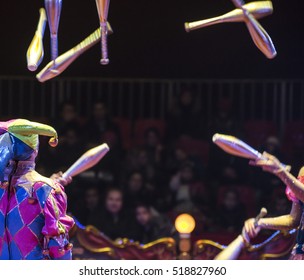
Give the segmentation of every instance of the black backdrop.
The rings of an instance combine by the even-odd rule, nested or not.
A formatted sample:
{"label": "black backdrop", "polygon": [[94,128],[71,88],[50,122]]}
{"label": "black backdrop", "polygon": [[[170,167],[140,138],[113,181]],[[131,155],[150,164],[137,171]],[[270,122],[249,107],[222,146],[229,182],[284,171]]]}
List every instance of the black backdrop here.
{"label": "black backdrop", "polygon": [[[109,19],[115,32],[109,39],[111,65],[103,66],[99,64],[100,54],[99,45],[95,47],[81,57],[64,72],[63,76],[125,77],[168,78],[303,78],[304,48],[304,3],[300,0],[273,0],[274,14],[260,21],[271,36],[277,48],[278,56],[273,60],[268,60],[254,45],[244,24],[240,23],[225,24],[209,27],[189,33],[185,33],[183,25],[185,21],[197,20],[221,14],[234,8],[230,0],[156,0],[152,1],[144,0],[111,0],[109,15]],[[1,60],[0,75],[35,75],[26,69],[25,53],[34,33],[39,15],[38,10],[43,4],[43,0],[0,0],[0,22]],[[59,51],[63,52],[69,49],[95,30],[99,25],[96,7],[94,0],[63,0],[63,7],[59,32]],[[49,33],[47,28],[45,35],[45,58],[42,67],[49,61]]]}

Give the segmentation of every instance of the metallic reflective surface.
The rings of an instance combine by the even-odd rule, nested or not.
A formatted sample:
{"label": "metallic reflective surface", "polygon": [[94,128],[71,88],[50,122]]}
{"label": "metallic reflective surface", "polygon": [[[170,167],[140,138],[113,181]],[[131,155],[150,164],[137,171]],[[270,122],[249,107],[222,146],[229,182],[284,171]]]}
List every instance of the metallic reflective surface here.
{"label": "metallic reflective surface", "polygon": [[51,59],[53,60],[57,58],[58,56],[58,29],[59,25],[62,6],[62,0],[45,0],[45,7],[47,15],[50,32],[51,40]]}
{"label": "metallic reflective surface", "polygon": [[215,134],[212,139],[214,143],[226,152],[233,155],[250,159],[262,158],[262,154],[244,142],[237,138],[233,136],[220,134]]}
{"label": "metallic reflective surface", "polygon": [[[233,136],[220,134],[215,134],[212,139],[214,143],[227,153],[237,156],[253,160],[264,159],[263,155],[259,152],[241,140]],[[282,164],[282,168],[289,170],[292,168],[283,164]]]}
{"label": "metallic reflective surface", "polygon": [[[221,23],[230,22],[243,22],[245,21],[245,17],[242,10],[240,9],[236,9],[223,15],[203,20],[188,23],[185,23],[185,28],[187,32],[208,26]],[[269,15],[272,14],[273,10],[272,2],[270,1],[258,1],[256,2],[252,2],[244,5],[244,8],[249,12],[257,19],[259,19]]]}
{"label": "metallic reflective surface", "polygon": [[[97,29],[97,30],[84,40],[80,43],[68,51],[59,56],[55,61],[49,62],[36,76],[40,82],[44,82],[53,78],[59,75],[71,64],[82,54],[89,49],[99,42],[101,37],[100,28]],[[114,33],[109,23],[107,23],[109,30],[109,34]]]}
{"label": "metallic reflective surface", "polygon": [[253,16],[244,6],[243,7],[244,3],[242,0],[231,0],[235,6],[243,11],[245,22],[254,43],[267,58],[271,59],[275,57],[277,53],[271,38],[270,37],[266,31]]}
{"label": "metallic reflective surface", "polygon": [[110,0],[96,0],[96,3],[100,22],[101,40],[101,51],[102,57],[100,61],[101,65],[106,65],[109,63],[108,52],[107,39],[108,33],[107,22]]}
{"label": "metallic reflective surface", "polygon": [[80,157],[63,175],[63,178],[66,178],[70,176],[72,177],[92,167],[98,163],[106,154],[109,150],[109,148],[107,144],[103,144],[101,145],[96,147],[89,150]]}
{"label": "metallic reflective surface", "polygon": [[30,71],[36,71],[38,67],[43,59],[44,56],[43,39],[47,19],[45,11],[42,7],[39,11],[40,12],[40,16],[37,28],[35,34],[29,47],[27,51],[27,66]]}

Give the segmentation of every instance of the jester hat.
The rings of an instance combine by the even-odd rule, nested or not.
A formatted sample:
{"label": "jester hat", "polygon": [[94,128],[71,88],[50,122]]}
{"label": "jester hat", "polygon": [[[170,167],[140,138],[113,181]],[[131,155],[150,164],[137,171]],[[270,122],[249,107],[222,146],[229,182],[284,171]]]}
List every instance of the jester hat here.
{"label": "jester hat", "polygon": [[52,138],[49,141],[50,146],[55,147],[58,142],[57,132],[50,126],[35,122],[23,119],[16,119],[5,122],[0,122],[0,181],[3,181],[4,170],[8,164],[10,160],[19,161],[34,161],[37,155],[39,147],[39,135],[48,136]]}

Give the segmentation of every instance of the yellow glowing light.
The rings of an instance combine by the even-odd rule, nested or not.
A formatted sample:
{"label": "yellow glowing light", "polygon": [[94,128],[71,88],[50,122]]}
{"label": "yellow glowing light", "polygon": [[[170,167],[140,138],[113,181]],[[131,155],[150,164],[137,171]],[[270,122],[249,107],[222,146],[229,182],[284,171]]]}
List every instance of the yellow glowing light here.
{"label": "yellow glowing light", "polygon": [[194,230],[195,226],[195,221],[193,217],[191,215],[187,214],[182,214],[178,216],[175,221],[175,227],[178,232],[181,233],[189,234]]}

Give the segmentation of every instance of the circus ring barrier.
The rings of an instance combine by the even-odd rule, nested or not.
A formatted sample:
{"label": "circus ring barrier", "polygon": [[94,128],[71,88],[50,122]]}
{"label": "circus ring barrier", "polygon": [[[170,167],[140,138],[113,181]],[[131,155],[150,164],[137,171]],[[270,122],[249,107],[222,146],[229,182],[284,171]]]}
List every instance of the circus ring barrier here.
{"label": "circus ring barrier", "polygon": [[[173,260],[178,259],[177,242],[171,237],[159,239],[153,242],[146,244],[141,244],[125,238],[118,239],[114,241],[110,239],[93,226],[89,225],[84,227],[75,226],[70,233],[71,241],[74,245],[73,250],[73,260],[103,260],[107,259],[116,260]],[[290,253],[295,243],[297,229],[287,231],[276,231],[263,242],[244,248],[237,259],[244,260],[250,260],[248,259],[261,260],[288,259]],[[196,241],[192,245],[191,258],[195,260],[210,260],[214,259],[216,255],[227,247],[208,239],[201,239]]]}

